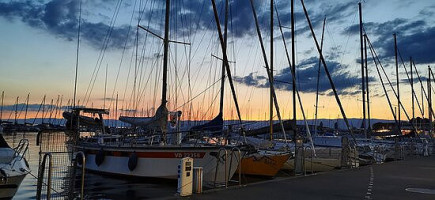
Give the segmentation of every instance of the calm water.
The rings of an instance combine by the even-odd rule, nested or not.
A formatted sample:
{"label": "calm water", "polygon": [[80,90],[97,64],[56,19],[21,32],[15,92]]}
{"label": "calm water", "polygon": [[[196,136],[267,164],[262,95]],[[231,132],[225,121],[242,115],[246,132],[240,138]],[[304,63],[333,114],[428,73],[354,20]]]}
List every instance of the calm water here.
{"label": "calm water", "polygon": [[[176,192],[177,182],[163,182],[159,180],[127,180],[120,178],[110,178],[106,176],[90,173],[86,173],[85,184],[85,194],[87,199],[149,199],[156,198],[173,197]],[[29,147],[29,151],[26,155],[26,159],[28,160],[31,170],[31,174],[28,174],[20,186],[14,199],[36,199],[36,187],[37,179],[33,176],[37,176],[38,172],[39,154],[39,146],[36,146],[36,133],[17,133],[15,134],[2,134],[11,147],[15,147],[19,143],[20,139],[24,138],[28,139],[30,143]],[[45,141],[51,144],[63,144],[63,141],[51,140],[53,141]],[[54,177],[55,179],[62,177]]]}

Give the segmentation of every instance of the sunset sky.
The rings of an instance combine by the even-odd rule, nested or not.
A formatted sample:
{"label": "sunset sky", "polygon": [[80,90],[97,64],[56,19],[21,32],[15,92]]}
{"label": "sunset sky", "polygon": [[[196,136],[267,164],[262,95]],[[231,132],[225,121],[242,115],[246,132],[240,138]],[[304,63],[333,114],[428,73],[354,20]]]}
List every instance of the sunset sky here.
{"label": "sunset sky", "polygon": [[[78,60],[78,77],[77,98],[83,106],[114,109],[116,97],[118,93],[118,115],[126,110],[136,110],[139,116],[153,114],[161,99],[163,44],[160,39],[137,27],[137,23],[158,35],[163,36],[164,11],[165,5],[163,0],[40,0],[36,1],[0,0],[0,88],[5,94],[2,120],[8,119],[15,107],[16,98],[19,97],[19,110],[23,108],[28,93],[30,93],[30,117],[34,117],[44,96],[47,104],[51,103],[63,106],[72,101],[77,51],[77,36],[80,9],[81,17],[80,45]],[[210,119],[218,113],[221,70],[222,64],[222,54],[210,0],[171,0],[170,40],[189,43],[190,45],[170,43],[168,107],[170,111],[182,110],[184,119]],[[364,27],[394,87],[396,82],[393,33],[397,34],[398,47],[408,72],[410,55],[414,59],[426,90],[429,65],[435,64],[435,1],[431,0],[362,0]],[[347,116],[351,118],[362,118],[361,80],[358,0],[304,0],[319,41],[321,36],[323,18],[326,17],[326,28],[324,38],[324,55]],[[263,120],[268,118],[269,92],[265,66],[260,47],[249,0],[231,0],[229,13],[228,54],[243,120]],[[308,118],[314,118],[316,83],[319,57],[299,0],[295,0],[297,86],[300,90],[305,113]],[[274,73],[279,105],[284,118],[290,118],[292,111],[292,93],[291,78],[275,11],[274,30]],[[369,69],[371,118],[393,119],[372,58],[369,52]],[[320,75],[319,118],[342,118],[323,68]],[[269,1],[255,0],[255,5],[269,62],[270,36],[270,14]],[[291,45],[290,30],[290,0],[275,0],[288,49]],[[401,99],[409,115],[411,115],[411,88],[404,68],[400,62],[399,74]],[[236,119],[236,114],[227,80],[225,90],[224,119]],[[419,83],[417,78],[414,82],[419,103],[423,101]],[[388,83],[386,87],[393,106],[397,106],[397,101]],[[223,25],[223,1],[217,0],[218,8]],[[298,119],[303,118],[297,106]],[[421,116],[420,110],[416,107],[416,116]],[[404,112],[401,119],[406,120]]]}

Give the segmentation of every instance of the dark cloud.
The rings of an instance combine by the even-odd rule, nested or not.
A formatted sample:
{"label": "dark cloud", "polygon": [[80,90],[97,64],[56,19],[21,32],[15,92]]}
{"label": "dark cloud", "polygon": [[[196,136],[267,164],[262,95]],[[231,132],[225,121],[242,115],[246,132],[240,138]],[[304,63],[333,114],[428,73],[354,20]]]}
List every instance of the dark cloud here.
{"label": "dark cloud", "polygon": [[[68,41],[75,40],[77,36],[79,5],[79,1],[71,0],[53,0],[44,4],[39,1],[22,1],[24,2],[11,1],[7,3],[0,3],[0,16],[12,21],[12,20],[19,19],[30,26],[44,30],[58,37],[68,40]],[[110,29],[109,25],[102,23],[93,23],[83,20],[81,31],[81,38],[92,46],[99,48],[102,46],[105,37]],[[108,47],[117,48],[122,48],[124,45],[129,27],[127,26],[122,26],[120,27],[114,27],[110,32],[111,38],[108,42]]]}
{"label": "dark cloud", "polygon": [[[335,61],[327,61],[328,70],[330,71],[331,75],[338,93],[342,95],[352,95],[360,93],[360,87],[361,81],[360,77],[355,76],[343,70],[349,66],[342,65]],[[299,63],[297,72],[299,88],[300,92],[311,93],[316,92],[317,85],[318,63],[318,57],[310,57],[310,58],[303,60]],[[263,76],[255,76],[252,72],[250,74],[244,77],[235,77],[234,81],[250,86],[261,88],[268,88],[269,86],[267,79]],[[275,79],[275,88],[278,89],[291,91],[292,87],[288,82],[291,82],[292,78],[289,67],[287,67],[278,72],[274,77]],[[323,67],[321,69],[321,77],[319,83],[319,93],[325,93],[332,95],[329,81],[325,74]],[[372,83],[375,79],[371,76],[368,81]]]}
{"label": "dark cloud", "polygon": [[[369,37],[373,40],[374,47],[378,49],[378,55],[382,58],[390,59],[394,57],[394,44],[393,33],[397,33],[397,41],[399,50],[404,59],[407,59],[411,56],[418,62],[422,64],[427,64],[435,62],[435,54],[431,53],[435,51],[435,28],[435,27],[429,27],[426,21],[421,19],[413,20],[398,18],[393,20],[381,23],[368,22],[363,25]],[[342,34],[359,34],[359,25],[355,24],[345,30]],[[431,15],[430,13],[426,13],[426,15]]]}

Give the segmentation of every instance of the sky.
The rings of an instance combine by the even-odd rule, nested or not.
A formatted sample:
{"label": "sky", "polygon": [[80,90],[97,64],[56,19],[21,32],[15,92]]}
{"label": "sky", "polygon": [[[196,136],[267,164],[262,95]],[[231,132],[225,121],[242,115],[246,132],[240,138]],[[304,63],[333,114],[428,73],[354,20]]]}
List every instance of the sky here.
{"label": "sky", "polygon": [[[134,109],[136,116],[151,116],[161,102],[163,43],[157,36],[164,36],[164,1],[142,0],[38,0],[32,1],[0,0],[0,89],[5,95],[2,119],[14,118],[16,107],[20,112],[16,115],[23,119],[26,99],[29,93],[29,112],[27,117],[41,117],[40,105],[46,95],[44,110],[46,114],[72,104],[75,74],[77,65],[77,104],[84,106],[111,109],[111,119],[121,115],[132,115]],[[218,113],[222,62],[222,53],[210,1],[196,0],[173,0],[171,4],[168,91],[168,107],[170,111],[183,110],[183,119],[211,119]],[[411,55],[427,92],[428,66],[435,64],[435,2],[431,0],[364,0],[362,4],[364,28],[394,89],[397,81],[395,68],[393,32],[397,34],[397,45],[405,66],[399,63],[400,96],[407,113],[411,118],[411,88],[406,74],[410,72],[409,60]],[[358,0],[304,0],[318,41],[321,37],[323,20],[326,16],[323,49],[323,55],[348,118],[362,118],[362,110]],[[269,84],[251,7],[250,0],[232,0],[230,4],[228,26],[228,44],[227,53],[243,120],[266,120],[269,115]],[[319,56],[299,0],[295,0],[295,52],[297,85],[307,118],[314,118]],[[282,116],[287,119],[292,117],[292,80],[278,23],[278,14],[286,44],[291,50],[290,1],[275,0],[273,43],[274,83]],[[369,50],[368,57],[368,68],[371,118],[394,119]],[[320,71],[318,117],[326,119],[342,118],[328,80],[322,67]],[[268,61],[270,64],[270,1],[253,0]],[[237,117],[229,86],[226,79],[224,101],[224,119],[233,119]],[[398,104],[386,77],[381,75],[394,109]],[[421,87],[414,69],[414,79],[415,90],[419,103],[423,103]],[[224,22],[223,1],[216,0],[222,26]],[[302,119],[301,109],[297,104],[297,118]],[[415,116],[422,116],[421,112],[416,105]],[[406,120],[405,112],[401,111],[402,119]],[[137,28],[138,23],[148,31]],[[61,117],[58,111],[55,117]]]}

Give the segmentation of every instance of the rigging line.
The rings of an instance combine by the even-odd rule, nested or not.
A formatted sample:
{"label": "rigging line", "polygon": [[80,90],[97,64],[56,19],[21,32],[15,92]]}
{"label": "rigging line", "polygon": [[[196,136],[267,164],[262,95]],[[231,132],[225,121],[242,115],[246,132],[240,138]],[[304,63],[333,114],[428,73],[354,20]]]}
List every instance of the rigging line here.
{"label": "rigging line", "polygon": [[[107,32],[103,41],[103,43],[100,50],[99,55],[90,80],[84,97],[83,102],[86,102],[86,99],[93,79],[96,74],[95,75],[98,65],[99,61],[100,63],[100,57],[101,59],[107,40],[107,38],[111,28],[112,28],[112,24],[114,16],[112,16],[111,21],[109,25],[109,30],[107,30]],[[115,13],[118,6],[119,0],[115,8]]]}
{"label": "rigging line", "polygon": [[[392,105],[385,88],[381,77],[378,68],[377,68],[380,79],[381,82],[384,89],[384,93],[386,94],[390,107],[390,109],[393,114],[396,123],[398,126],[398,121],[396,117],[396,115],[393,110]],[[373,59],[376,57],[382,69],[382,65],[380,62],[375,50],[374,49],[369,39],[366,34],[366,38],[369,45],[372,53]],[[399,101],[399,105],[403,110],[403,111],[410,122],[410,118],[403,105],[401,101]],[[418,129],[413,125],[415,124],[411,123],[412,128],[416,131]],[[377,67],[376,61],[375,63],[376,67]],[[420,138],[420,136],[418,135],[416,136]],[[397,99],[397,96],[396,97]]]}
{"label": "rigging line", "polygon": [[[142,52],[140,65],[142,70],[145,62],[145,57],[147,48],[145,48],[146,46],[149,34],[147,33],[146,32],[141,52]],[[150,73],[149,74],[146,84],[143,89],[138,95],[138,104],[139,104],[145,92],[146,86],[148,85],[148,81],[149,81],[152,74],[152,72],[156,66],[157,60],[154,60],[152,57],[149,59],[153,60],[154,63]],[[151,19],[154,14],[154,8],[153,10],[154,4],[152,4],[150,9],[151,14],[149,16],[147,27],[149,27],[151,23]],[[141,86],[142,82],[143,76],[145,76],[144,71],[141,72],[140,84]],[[156,58],[159,58],[159,56],[162,50],[162,48],[160,47]],[[150,52],[152,48],[148,48]],[[140,91],[140,89],[137,90]],[[147,63],[149,62],[148,60]]]}
{"label": "rigging line", "polygon": [[[411,85],[411,80],[405,65],[399,49],[398,47],[397,50],[402,63],[404,69],[408,79],[408,81]],[[412,95],[416,98],[417,104],[421,113],[423,113],[422,111],[422,107],[421,109],[420,105],[417,95],[415,94],[415,90],[413,90],[412,93],[413,93]],[[411,66],[410,66],[411,68],[413,67]]]}
{"label": "rigging line", "polygon": [[[294,70],[296,66],[295,66],[293,62],[293,66],[289,55],[288,52],[287,46],[285,42],[285,38],[283,33],[278,11],[275,4],[275,8],[279,26],[280,31],[286,55],[292,77],[292,83],[295,83],[296,81],[296,77],[293,70]],[[311,144],[311,147],[315,156],[316,156],[316,152],[315,151],[311,133],[309,127],[308,123],[306,119],[305,113],[303,107],[301,98],[299,92],[299,87],[298,89],[297,85],[293,85],[295,90],[294,92],[296,93],[300,107],[301,112],[303,116],[303,119],[305,123],[307,131],[308,138]],[[322,40],[323,38],[323,33],[322,35]],[[293,6],[292,4],[292,8],[293,10]],[[295,102],[294,106],[296,104]],[[326,16],[325,19],[326,21]],[[324,23],[325,25],[325,20]],[[277,115],[279,114],[278,112]]]}
{"label": "rigging line", "polygon": [[[390,86],[394,95],[394,97],[398,98],[398,96],[392,85],[392,83],[390,82],[388,77],[383,66],[380,61],[378,56],[377,55],[375,50],[374,52],[376,57],[379,63],[382,70],[383,70],[384,74],[387,79]],[[400,101],[399,100],[399,105],[397,105],[401,107],[399,108],[402,108],[408,120],[410,120],[410,118],[406,111],[406,110],[402,102]],[[367,36],[367,40],[372,47],[373,49],[373,46],[368,37]],[[414,128],[416,128],[412,125],[414,124],[411,124]]]}
{"label": "rigging line", "polygon": [[308,15],[308,13],[305,7],[304,2],[305,1],[301,0],[301,4],[302,4],[305,15],[311,31],[311,34],[314,40],[318,51],[322,60],[323,65],[325,70],[325,72],[327,75],[336,100],[338,105],[339,105],[340,110],[345,122],[349,132],[350,132],[352,138],[356,143],[356,140],[353,134],[353,132],[349,124],[348,120],[346,116],[340,100],[336,90],[335,86],[331,77],[325,61],[323,55],[321,51],[314,32],[312,26],[311,21]]}
{"label": "rigging line", "polygon": [[207,87],[207,88],[202,91],[186,102],[175,109],[176,110],[177,110],[187,104],[191,102],[205,92],[216,84],[220,82],[221,78],[217,80],[212,84]]}
{"label": "rigging line", "polygon": [[269,84],[272,95],[273,104],[275,105],[275,109],[278,117],[279,119],[280,125],[285,142],[287,143],[287,136],[283,125],[281,116],[279,108],[278,101],[275,90],[273,82],[273,78],[272,73],[273,73],[269,67],[269,62],[268,64],[266,53],[264,49],[263,41],[258,23],[258,20],[257,15],[255,9],[253,0],[250,0],[251,9],[252,11],[255,23],[257,35],[259,40],[266,69],[268,77]]}
{"label": "rigging line", "polygon": [[[211,108],[215,106],[214,105],[217,99],[218,96],[219,98],[219,94],[221,90],[219,88],[219,90],[214,97],[210,105],[202,116],[201,119],[204,119]],[[213,119],[213,115],[211,115],[211,119]]]}
{"label": "rigging line", "polygon": [[[199,79],[201,74],[199,73],[197,73],[193,81],[193,90],[195,90],[197,85],[198,79]],[[198,70],[196,71],[200,72],[203,69],[204,65],[205,61],[206,63],[206,58],[205,55],[202,59],[201,63],[198,65],[200,66]],[[209,42],[205,50],[204,51],[208,52],[210,50],[211,52],[212,46],[211,42]],[[214,32],[213,31],[211,39],[212,38],[216,38],[216,33]],[[193,54],[192,59],[194,59],[195,54],[194,56]]]}
{"label": "rigging line", "polygon": [[[132,26],[131,26],[134,15],[134,12],[132,12],[131,19],[130,17],[130,22],[129,24],[127,33],[126,38],[121,55],[120,64],[119,62],[117,74],[115,80],[113,89],[111,97],[113,100],[114,96],[118,81],[121,69],[124,57],[127,47],[128,41],[129,41],[128,39],[130,35],[131,29]],[[133,11],[137,8],[136,7],[137,0],[136,0],[133,7]],[[110,106],[109,104],[109,110],[111,107],[113,102],[111,102]]]}
{"label": "rigging line", "polygon": [[385,95],[389,104],[390,110],[393,116],[395,123],[398,124],[396,115],[392,106],[392,104],[387,91],[384,84],[380,71],[378,67],[378,61],[380,65],[382,65],[379,60],[378,58],[377,60],[377,55],[366,33],[366,38],[369,45],[370,52],[371,52],[374,63],[375,63],[376,69],[378,73],[379,79],[383,88],[384,92]]}
{"label": "rigging line", "polygon": [[[417,75],[419,81],[421,85],[421,90],[422,90],[425,97],[428,102],[429,100],[428,96],[425,90],[423,85],[423,81],[422,81],[417,69],[415,64],[413,60],[413,62],[414,68]],[[422,104],[424,101],[425,100],[422,100]],[[434,113],[433,110],[432,113]],[[424,112],[424,109],[423,110]],[[435,117],[435,114],[434,115]]]}
{"label": "rigging line", "polygon": [[[119,11],[121,6],[122,0],[119,0],[118,3],[114,13],[110,27],[106,36],[103,49],[100,52],[101,57],[98,57],[101,59],[97,60],[97,65],[98,67],[93,80],[93,83],[91,78],[92,85],[89,91],[87,90],[88,97],[86,101],[86,95],[85,98],[86,102],[85,103],[85,107],[89,102],[91,93],[92,93],[98,74],[98,73],[100,69],[105,55],[105,51],[107,50],[109,43],[110,38],[114,28]],[[89,90],[89,85],[88,88]]]}

